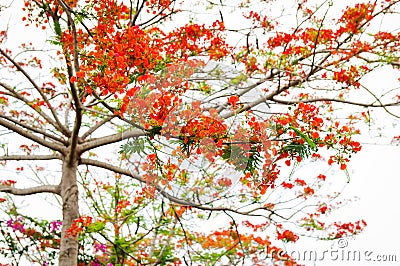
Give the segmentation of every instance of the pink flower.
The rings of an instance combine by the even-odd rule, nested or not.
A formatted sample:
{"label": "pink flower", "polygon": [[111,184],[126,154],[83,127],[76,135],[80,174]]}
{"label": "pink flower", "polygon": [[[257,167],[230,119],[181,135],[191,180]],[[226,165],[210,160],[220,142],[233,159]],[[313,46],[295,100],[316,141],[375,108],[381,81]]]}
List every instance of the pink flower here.
{"label": "pink flower", "polygon": [[54,221],[50,223],[50,230],[51,232],[58,231],[59,231],[62,225],[62,222],[60,221]]}
{"label": "pink flower", "polygon": [[21,232],[21,233],[25,232],[25,229],[23,224],[21,223],[22,219],[21,217],[18,217],[15,221],[11,220],[11,219],[6,222],[7,224],[7,226],[12,228],[14,232],[17,231]]}

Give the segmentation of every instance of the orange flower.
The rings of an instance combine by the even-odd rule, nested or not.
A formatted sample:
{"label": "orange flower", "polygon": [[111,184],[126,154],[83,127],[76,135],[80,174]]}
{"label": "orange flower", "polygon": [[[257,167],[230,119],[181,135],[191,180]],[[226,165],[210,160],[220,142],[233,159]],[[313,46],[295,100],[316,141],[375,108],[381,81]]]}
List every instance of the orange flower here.
{"label": "orange flower", "polygon": [[236,107],[237,102],[239,101],[239,97],[236,95],[232,95],[234,96],[230,96],[228,99],[228,104],[233,105],[231,106]]}
{"label": "orange flower", "polygon": [[277,239],[286,242],[296,242],[299,238],[298,236],[293,233],[293,232],[289,230],[286,230],[281,233],[278,232],[278,234]]}

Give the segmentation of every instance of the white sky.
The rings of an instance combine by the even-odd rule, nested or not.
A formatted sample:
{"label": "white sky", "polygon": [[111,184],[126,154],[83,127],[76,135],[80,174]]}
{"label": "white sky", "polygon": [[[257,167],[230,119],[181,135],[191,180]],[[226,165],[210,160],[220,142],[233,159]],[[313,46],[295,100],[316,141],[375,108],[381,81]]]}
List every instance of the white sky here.
{"label": "white sky", "polygon": [[[366,220],[368,225],[365,231],[354,239],[349,239],[347,247],[342,250],[366,252],[364,251],[372,251],[371,260],[374,255],[397,255],[397,262],[368,262],[364,261],[358,262],[353,261],[346,263],[342,261],[326,260],[314,263],[306,261],[299,261],[307,265],[369,265],[373,266],[400,265],[400,247],[399,243],[400,235],[399,223],[400,219],[400,195],[399,191],[400,185],[400,146],[380,145],[363,144],[363,150],[355,156],[349,166],[349,170],[351,177],[351,182],[347,184],[343,192],[344,197],[359,196],[359,200],[340,209],[333,215],[343,221],[362,219]],[[294,246],[288,246],[288,250],[296,251],[314,250],[321,253],[325,250],[340,250],[337,241],[329,242],[315,241],[311,239],[301,240]],[[400,135],[400,127],[393,127],[391,118],[385,115],[379,115],[378,123],[386,126],[383,131],[389,138],[377,139],[367,136],[363,137],[363,143],[371,143],[378,142],[384,144],[389,144],[391,136]],[[380,73],[369,78],[372,86],[392,86],[390,79],[394,77],[387,73]],[[47,208],[34,209],[34,213],[38,214],[42,212],[43,216],[51,216]],[[336,177],[343,183],[346,178],[342,173],[338,172]],[[19,37],[32,38],[26,31]],[[20,23],[11,21],[10,25]],[[51,215],[55,211],[51,210]]]}
{"label": "white sky", "polygon": [[[342,250],[348,251],[359,251],[361,252],[370,251],[377,255],[397,255],[397,262],[368,262],[364,260],[357,262],[351,261],[345,265],[372,265],[376,266],[391,265],[400,265],[400,251],[398,241],[400,237],[399,223],[400,213],[399,203],[400,201],[400,194],[398,190],[400,186],[400,165],[399,161],[400,147],[381,146],[371,145],[364,145],[361,153],[356,156],[350,165],[351,181],[345,188],[342,195],[350,198],[351,195],[357,195],[360,199],[336,211],[333,217],[343,221],[361,218],[365,220],[368,225],[363,233],[352,239],[348,239],[348,246]],[[318,256],[322,256],[322,251],[327,250],[332,251],[337,250],[341,250],[338,246],[338,241],[327,242],[310,240],[300,240],[297,245],[287,248],[292,251],[296,251],[313,250],[318,251]],[[316,265],[342,265],[344,262],[336,260],[327,259],[322,262],[317,262]],[[300,261],[308,265],[314,265],[309,261]]]}

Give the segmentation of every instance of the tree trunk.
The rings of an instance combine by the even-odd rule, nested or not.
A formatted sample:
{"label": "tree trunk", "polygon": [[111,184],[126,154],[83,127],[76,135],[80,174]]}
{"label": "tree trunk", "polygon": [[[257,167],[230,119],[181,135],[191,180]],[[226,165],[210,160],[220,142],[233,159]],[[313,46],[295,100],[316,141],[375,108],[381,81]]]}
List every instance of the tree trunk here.
{"label": "tree trunk", "polygon": [[73,220],[79,217],[78,193],[77,178],[77,168],[78,164],[77,161],[69,162],[64,161],[62,167],[61,191],[63,220],[62,223],[62,229],[60,247],[59,266],[77,266],[78,250],[78,241],[73,238],[69,237],[65,237],[66,230],[72,225]]}

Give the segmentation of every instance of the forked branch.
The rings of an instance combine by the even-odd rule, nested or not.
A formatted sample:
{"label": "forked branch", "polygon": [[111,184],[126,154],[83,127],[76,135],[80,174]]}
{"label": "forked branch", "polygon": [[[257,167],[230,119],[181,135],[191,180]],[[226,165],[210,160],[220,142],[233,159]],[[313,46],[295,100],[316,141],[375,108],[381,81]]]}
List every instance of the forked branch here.
{"label": "forked branch", "polygon": [[64,152],[64,147],[57,143],[48,141],[30,132],[27,132],[25,129],[18,126],[3,119],[0,119],[0,126],[2,126],[16,133],[41,145],[50,149],[60,152]]}
{"label": "forked branch", "polygon": [[[263,207],[257,207],[248,211],[241,211],[234,209],[222,206],[223,207],[214,207],[210,206],[189,201],[189,200],[182,199],[172,195],[165,191],[160,185],[156,184],[152,184],[159,193],[164,197],[174,203],[180,205],[193,207],[201,210],[212,211],[223,211],[235,213],[240,215],[249,216],[259,216],[264,217],[270,219],[274,215],[286,220],[286,218],[277,213],[273,210]],[[138,174],[133,173],[129,170],[103,162],[96,160],[84,158],[80,160],[80,164],[83,165],[93,166],[97,167],[117,173],[123,175],[131,177],[138,181],[142,183],[149,183]],[[261,211],[267,211],[269,215],[267,216],[260,214],[255,213],[260,210]]]}
{"label": "forked branch", "polygon": [[[67,135],[70,134],[67,132],[69,132],[67,128],[63,126],[58,118],[57,114],[55,110],[50,103],[50,102],[47,97],[41,89],[31,77],[21,66],[21,65],[14,60],[4,51],[0,48],[0,53],[16,67],[16,69],[20,71],[32,85],[40,95],[49,108],[54,120],[49,117],[39,109],[33,108],[32,108],[48,122],[51,124],[60,131]],[[6,89],[9,90],[16,95],[19,99],[24,101],[28,106],[30,106],[28,102],[25,98],[10,87],[2,83],[0,83],[1,86]]]}
{"label": "forked branch", "polygon": [[146,134],[146,132],[140,129],[131,129],[131,130],[106,136],[104,137],[89,139],[88,141],[81,145],[81,147],[80,151],[82,152],[86,151],[102,146],[119,142],[125,139],[138,137],[147,135]]}

